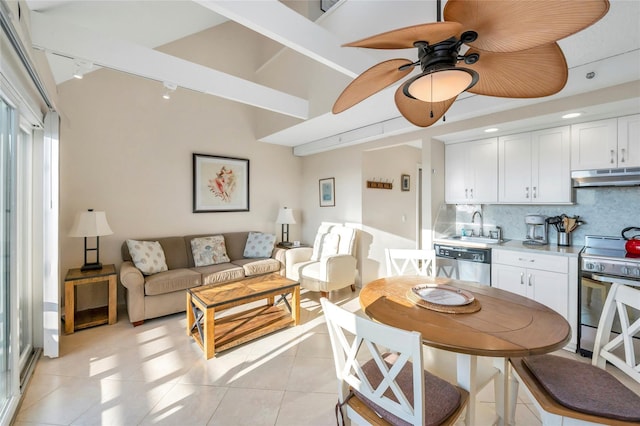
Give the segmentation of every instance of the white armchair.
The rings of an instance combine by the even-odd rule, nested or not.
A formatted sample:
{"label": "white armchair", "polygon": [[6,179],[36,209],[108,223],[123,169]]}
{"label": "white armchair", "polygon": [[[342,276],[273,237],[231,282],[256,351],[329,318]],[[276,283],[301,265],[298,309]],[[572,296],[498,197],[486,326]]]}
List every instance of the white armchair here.
{"label": "white armchair", "polygon": [[315,238],[313,247],[294,248],[287,250],[285,255],[286,277],[300,282],[301,287],[313,291],[319,291],[322,297],[327,297],[329,292],[349,286],[355,292],[356,263],[355,250],[357,233],[355,229],[332,223],[322,223]]}

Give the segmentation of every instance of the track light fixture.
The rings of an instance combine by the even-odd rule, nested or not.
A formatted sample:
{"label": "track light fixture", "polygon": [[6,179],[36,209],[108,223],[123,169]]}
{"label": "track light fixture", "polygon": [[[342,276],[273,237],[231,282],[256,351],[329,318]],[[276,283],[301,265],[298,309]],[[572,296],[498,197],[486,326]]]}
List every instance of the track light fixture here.
{"label": "track light fixture", "polygon": [[74,61],[75,66],[75,70],[73,76],[74,78],[78,79],[82,79],[85,73],[90,72],[93,66],[93,63],[85,61],[79,60],[75,60],[77,61]]}
{"label": "track light fixture", "polygon": [[169,100],[171,97],[171,93],[175,91],[177,89],[177,85],[173,83],[167,82],[163,82],[163,85],[165,89],[163,96],[164,99]]}

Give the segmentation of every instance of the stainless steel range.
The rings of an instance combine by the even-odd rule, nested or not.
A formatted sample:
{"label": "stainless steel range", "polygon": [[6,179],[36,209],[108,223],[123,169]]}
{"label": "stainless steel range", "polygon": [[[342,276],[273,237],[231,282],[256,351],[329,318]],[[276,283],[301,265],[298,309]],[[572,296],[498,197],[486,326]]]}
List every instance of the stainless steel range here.
{"label": "stainless steel range", "polygon": [[[625,250],[625,240],[621,237],[597,236],[585,236],[585,245],[580,255],[580,278],[578,311],[580,326],[578,332],[578,351],[584,356],[591,356],[593,348],[593,342],[596,330],[606,296],[612,283],[616,282],[627,285],[640,287],[640,255],[629,254]],[[638,317],[639,312],[630,312],[630,317]],[[620,331],[619,324],[614,324],[614,330]]]}

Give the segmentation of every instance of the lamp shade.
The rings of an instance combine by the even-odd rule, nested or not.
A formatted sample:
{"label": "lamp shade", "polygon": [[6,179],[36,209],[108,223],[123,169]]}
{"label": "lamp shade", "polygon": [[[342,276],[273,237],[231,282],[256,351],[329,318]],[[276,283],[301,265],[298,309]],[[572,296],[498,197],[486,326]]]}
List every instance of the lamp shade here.
{"label": "lamp shade", "polygon": [[288,208],[286,207],[282,207],[284,208],[280,208],[277,219],[276,218],[276,223],[281,224],[296,224],[295,217],[294,219],[293,213],[293,209]]}
{"label": "lamp shade", "polygon": [[444,101],[457,96],[464,91],[474,86],[478,79],[477,72],[464,68],[446,68],[427,72],[421,74],[408,82],[405,86],[407,92],[414,98],[422,101],[431,103]]}
{"label": "lamp shade", "polygon": [[77,214],[73,225],[69,233],[69,236],[74,237],[94,237],[114,234],[113,233],[107,221],[105,212],[101,211],[94,211],[91,209],[80,212]]}

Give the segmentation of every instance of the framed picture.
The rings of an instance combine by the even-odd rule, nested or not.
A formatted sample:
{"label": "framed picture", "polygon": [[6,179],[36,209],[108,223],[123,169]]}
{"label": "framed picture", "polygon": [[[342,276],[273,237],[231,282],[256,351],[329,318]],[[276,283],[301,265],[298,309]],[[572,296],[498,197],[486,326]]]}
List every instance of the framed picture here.
{"label": "framed picture", "polygon": [[319,197],[320,207],[328,207],[335,206],[335,180],[336,179],[332,178],[319,179]]}
{"label": "framed picture", "polygon": [[321,0],[320,4],[320,8],[323,12],[327,12],[334,4],[338,2],[338,0]]}
{"label": "framed picture", "polygon": [[410,175],[406,174],[402,174],[401,177],[401,191],[410,191]]}
{"label": "framed picture", "polygon": [[242,159],[193,153],[193,213],[210,212],[228,212],[249,211],[249,159]]}

